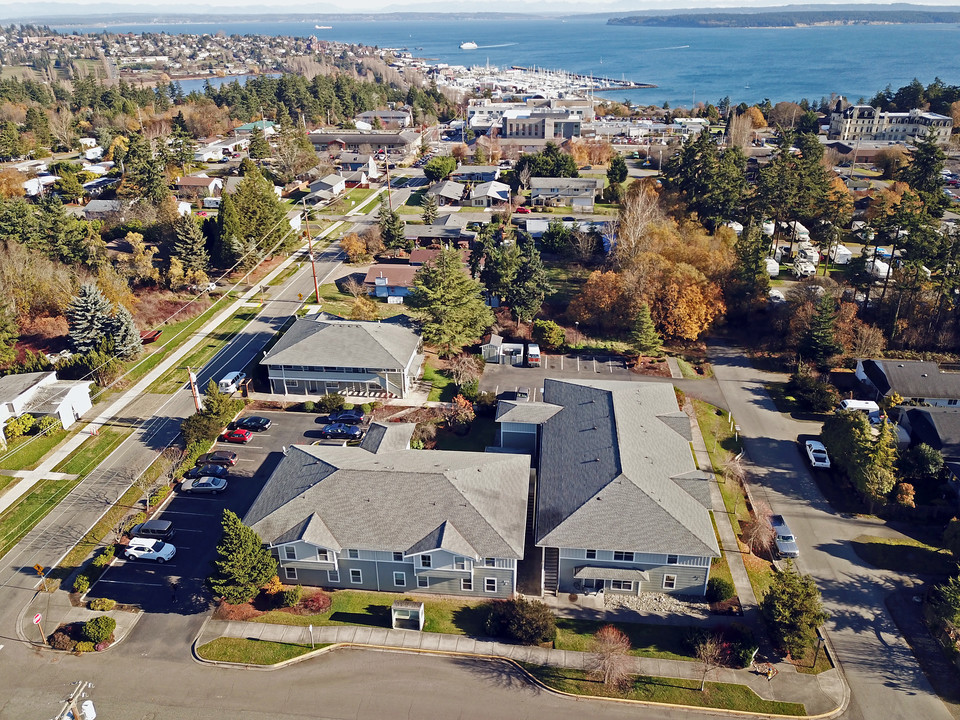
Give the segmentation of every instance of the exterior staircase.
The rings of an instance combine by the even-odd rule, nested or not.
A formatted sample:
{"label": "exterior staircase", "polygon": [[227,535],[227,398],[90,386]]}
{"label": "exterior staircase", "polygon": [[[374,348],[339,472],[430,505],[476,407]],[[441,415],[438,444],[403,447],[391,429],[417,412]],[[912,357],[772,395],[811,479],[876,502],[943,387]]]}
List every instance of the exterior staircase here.
{"label": "exterior staircase", "polygon": [[559,564],[559,548],[544,548],[544,559],[543,564],[544,576],[543,591],[544,595],[557,596],[558,586]]}

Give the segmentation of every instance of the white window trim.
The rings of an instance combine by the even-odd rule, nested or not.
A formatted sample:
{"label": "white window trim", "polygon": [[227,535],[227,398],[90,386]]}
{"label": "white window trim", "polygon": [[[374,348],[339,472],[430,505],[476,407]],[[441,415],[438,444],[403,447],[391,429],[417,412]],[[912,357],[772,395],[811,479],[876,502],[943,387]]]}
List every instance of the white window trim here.
{"label": "white window trim", "polygon": [[[666,565],[675,565],[679,564],[679,556],[675,554],[668,554],[666,560]],[[672,562],[671,560],[672,557]]]}
{"label": "white window trim", "polygon": [[297,560],[296,548],[293,546],[284,546],[284,560]]}
{"label": "white window trim", "polygon": [[348,548],[347,553],[348,558],[353,559],[359,559],[359,550],[355,549],[349,549]]}
{"label": "white window trim", "polygon": [[340,584],[340,575],[339,570],[328,570],[328,582]]}
{"label": "white window trim", "polygon": [[290,580],[298,580],[297,572],[297,568],[293,567],[284,567],[285,575],[285,579]]}
{"label": "white window trim", "polygon": [[[351,584],[362,584],[363,580],[362,575],[362,569],[352,568],[350,571],[350,580]],[[360,579],[354,580],[355,572]]]}
{"label": "white window trim", "polygon": [[490,557],[484,557],[484,567],[491,568],[496,568],[496,558]]}
{"label": "white window trim", "polygon": [[[468,592],[473,592],[473,583],[472,578],[462,578],[460,581],[460,587],[461,591]],[[465,587],[465,585],[469,585],[469,587]]]}
{"label": "white window trim", "polygon": [[585,559],[597,559],[597,549],[585,549]]}
{"label": "white window trim", "polygon": [[[670,574],[666,574],[663,576],[662,589],[672,590],[676,589],[677,575]],[[668,578],[673,584],[668,585]]]}
{"label": "white window trim", "polygon": [[[491,593],[496,593],[498,585],[497,584],[497,577],[484,577],[484,592]],[[490,589],[488,586],[491,581],[493,584],[493,589]]]}
{"label": "white window trim", "polygon": [[429,577],[421,575],[417,577],[417,587],[422,589],[423,588],[429,588]]}
{"label": "white window trim", "polygon": [[[393,574],[394,587],[406,587],[406,572],[396,571]],[[397,579],[399,575],[402,581],[398,583]]]}
{"label": "white window trim", "polygon": [[432,568],[432,556],[428,554],[421,554],[420,557],[420,568]]}
{"label": "white window trim", "polygon": [[459,556],[454,556],[454,568],[457,570],[467,570],[467,558]]}
{"label": "white window trim", "polygon": [[317,553],[318,561],[323,562],[330,562],[330,552],[327,550],[322,548],[318,548]]}

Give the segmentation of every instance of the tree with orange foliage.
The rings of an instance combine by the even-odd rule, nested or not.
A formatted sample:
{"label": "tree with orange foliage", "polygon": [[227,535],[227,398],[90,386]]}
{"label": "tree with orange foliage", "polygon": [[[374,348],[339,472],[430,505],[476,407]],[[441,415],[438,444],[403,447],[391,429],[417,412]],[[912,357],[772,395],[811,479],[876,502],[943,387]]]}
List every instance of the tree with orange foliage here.
{"label": "tree with orange foliage", "polygon": [[568,314],[574,321],[598,328],[603,331],[615,331],[630,328],[634,314],[634,299],[627,291],[627,284],[621,274],[611,271],[605,272],[597,270],[591,273],[579,294],[571,302],[568,309]]}
{"label": "tree with orange foliage", "polygon": [[762,112],[756,105],[750,107],[745,111],[744,115],[749,118],[753,129],[759,129],[767,127],[767,122]]}
{"label": "tree with orange foliage", "polygon": [[588,665],[592,675],[606,685],[614,687],[623,687],[629,682],[631,661],[630,653],[631,644],[627,635],[613,625],[607,625],[600,628],[594,635],[591,645],[592,654],[588,659]]}
{"label": "tree with orange foliage", "polygon": [[368,252],[366,243],[355,233],[350,233],[340,240],[341,249],[346,253],[350,262],[356,264],[368,261],[370,257]]}
{"label": "tree with orange foliage", "polygon": [[701,271],[686,263],[672,263],[660,260],[657,274],[650,282],[648,289],[652,316],[660,332],[668,339],[695,340],[709,328],[714,319],[726,311],[720,287],[709,281]]}
{"label": "tree with orange foliage", "polygon": [[24,197],[23,180],[21,174],[15,170],[11,169],[0,170],[0,197],[7,198]]}

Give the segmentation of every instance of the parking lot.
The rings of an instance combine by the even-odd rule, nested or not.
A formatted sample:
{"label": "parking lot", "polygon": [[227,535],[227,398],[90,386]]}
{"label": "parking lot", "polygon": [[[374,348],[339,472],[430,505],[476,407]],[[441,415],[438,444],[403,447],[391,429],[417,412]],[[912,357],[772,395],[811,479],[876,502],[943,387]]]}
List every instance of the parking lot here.
{"label": "parking lot", "polygon": [[518,387],[530,387],[530,400],[542,400],[543,381],[547,377],[558,379],[625,380],[649,380],[650,378],[636,374],[627,367],[624,358],[615,356],[551,355],[543,354],[541,358],[541,367],[537,368],[499,364],[487,364],[480,382],[480,391],[493,392],[498,395],[515,392]]}
{"label": "parking lot", "polygon": [[270,429],[255,433],[248,444],[217,442],[213,450],[229,450],[237,453],[237,463],[229,469],[227,490],[217,495],[196,495],[181,493],[178,485],[169,501],[153,518],[171,521],[176,529],[171,543],[178,549],[173,559],[163,564],[144,560],[126,560],[121,553],[88,594],[89,598],[108,597],[120,603],[137,605],[147,612],[199,613],[207,609],[209,597],[204,581],[210,573],[221,531],[220,526],[224,509],[230,509],[242,518],[249,509],[269,476],[283,456],[283,448],[295,444],[308,444],[319,438],[319,431],[327,416],[294,412],[252,411],[244,414],[268,417],[272,422]]}

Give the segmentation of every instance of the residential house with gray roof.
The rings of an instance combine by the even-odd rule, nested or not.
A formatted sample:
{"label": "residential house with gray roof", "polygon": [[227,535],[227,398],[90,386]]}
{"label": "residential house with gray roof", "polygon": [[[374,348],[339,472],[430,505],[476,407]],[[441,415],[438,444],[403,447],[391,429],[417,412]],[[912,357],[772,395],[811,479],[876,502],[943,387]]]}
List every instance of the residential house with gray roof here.
{"label": "residential house with gray roof", "polygon": [[903,400],[934,406],[960,406],[960,372],[942,372],[936,362],[887,359],[859,359],[857,363],[856,376],[872,399],[879,401],[897,393]]}
{"label": "residential house with gray roof", "polygon": [[390,396],[403,398],[410,392],[421,373],[424,359],[419,331],[408,316],[403,315],[377,322],[355,321],[324,313],[296,320],[260,362],[266,369],[272,393],[284,395],[322,395],[333,393],[373,397]]}
{"label": "residential house with gray roof", "polygon": [[527,455],[409,449],[414,424],[374,423],[359,447],[290,446],[243,520],[258,533],[278,559],[282,581],[333,588],[504,598],[515,594],[517,565],[523,553],[530,470]]}
{"label": "residential house with gray roof", "polygon": [[533,452],[537,469],[537,485],[534,534],[535,544],[544,549],[544,593],[599,592],[634,594],[644,591],[697,595],[705,594],[712,558],[720,555],[711,519],[709,478],[696,469],[690,449],[690,419],[678,408],[674,390],[669,384],[615,381],[573,381],[545,379],[542,403],[502,403],[498,411],[501,445]]}
{"label": "residential house with gray roof", "polygon": [[530,204],[534,206],[570,206],[575,210],[589,212],[593,210],[596,196],[603,188],[603,178],[582,177],[578,178],[560,178],[532,177],[530,181]]}

